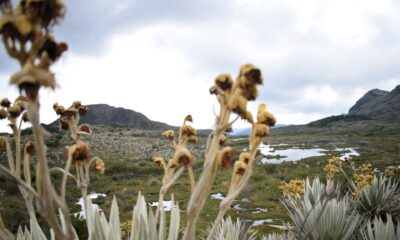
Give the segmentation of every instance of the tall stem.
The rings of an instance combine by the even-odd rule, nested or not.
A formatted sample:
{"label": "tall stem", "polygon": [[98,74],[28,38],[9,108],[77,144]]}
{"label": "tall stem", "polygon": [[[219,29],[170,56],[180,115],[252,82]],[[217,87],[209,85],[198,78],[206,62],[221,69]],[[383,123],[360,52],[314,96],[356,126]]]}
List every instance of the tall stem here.
{"label": "tall stem", "polygon": [[40,125],[39,114],[39,103],[36,101],[30,101],[28,105],[28,110],[29,118],[31,122],[34,136],[35,148],[37,153],[38,159],[38,169],[39,177],[37,177],[37,185],[40,186],[39,197],[38,202],[42,214],[51,228],[53,229],[57,239],[67,239],[63,232],[59,223],[55,212],[54,211],[54,203],[52,197],[52,189],[53,187],[50,178],[49,170],[45,150],[45,146],[42,134],[42,130]]}

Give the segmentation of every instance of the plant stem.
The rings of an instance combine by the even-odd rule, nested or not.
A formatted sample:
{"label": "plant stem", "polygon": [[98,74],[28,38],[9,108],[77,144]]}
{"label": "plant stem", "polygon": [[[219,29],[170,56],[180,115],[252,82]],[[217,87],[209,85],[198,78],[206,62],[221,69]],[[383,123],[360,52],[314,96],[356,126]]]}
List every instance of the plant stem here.
{"label": "plant stem", "polygon": [[42,130],[40,125],[39,114],[39,103],[36,101],[30,101],[28,105],[28,112],[30,121],[31,121],[34,138],[35,147],[38,158],[38,170],[39,176],[37,176],[37,184],[40,188],[38,202],[41,212],[44,217],[49,225],[54,231],[55,235],[57,239],[67,239],[61,228],[56,215],[54,211],[54,203],[52,197],[52,189],[53,187],[50,178],[47,160],[45,150],[45,146],[42,134]]}

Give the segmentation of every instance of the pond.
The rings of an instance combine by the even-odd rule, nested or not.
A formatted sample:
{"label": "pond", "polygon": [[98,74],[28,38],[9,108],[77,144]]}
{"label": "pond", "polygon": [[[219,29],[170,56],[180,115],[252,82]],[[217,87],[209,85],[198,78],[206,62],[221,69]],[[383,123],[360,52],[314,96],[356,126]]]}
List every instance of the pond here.
{"label": "pond", "polygon": [[[82,196],[77,203],[75,203],[81,206],[81,211],[77,213],[74,213],[74,215],[81,218],[86,219],[86,214],[84,206],[84,201]],[[93,199],[97,199],[99,197],[106,197],[106,194],[102,193],[99,193],[93,192],[89,194],[88,195],[87,197],[93,200]],[[92,209],[95,210],[101,210],[98,204],[96,204],[92,203]]]}
{"label": "pond", "polygon": [[[301,148],[295,146],[290,148],[284,149],[274,149],[274,146],[287,146],[287,144],[269,145],[262,144],[258,147],[262,155],[267,156],[261,160],[261,163],[266,164],[266,163],[271,164],[279,164],[285,161],[295,162],[306,158],[318,156],[322,156],[326,155],[328,150],[321,148],[317,147],[305,149]],[[338,154],[341,160],[345,160],[351,156],[360,156],[360,154],[352,148],[336,148],[333,150],[342,153]]]}
{"label": "pond", "polygon": [[[172,201],[165,201],[164,199],[163,204],[164,211],[171,211],[172,207]],[[159,206],[159,202],[158,201],[156,202],[149,203],[151,207],[152,206]]]}

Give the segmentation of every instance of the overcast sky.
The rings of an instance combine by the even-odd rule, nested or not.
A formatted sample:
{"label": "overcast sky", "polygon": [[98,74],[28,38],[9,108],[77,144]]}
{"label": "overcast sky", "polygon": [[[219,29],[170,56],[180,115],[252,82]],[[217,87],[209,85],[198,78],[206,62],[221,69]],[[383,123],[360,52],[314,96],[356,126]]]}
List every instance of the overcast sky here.
{"label": "overcast sky", "polygon": [[[248,106],[255,112],[258,103],[265,102],[281,124],[300,124],[328,116],[345,113],[368,90],[375,88],[391,91],[400,82],[400,0],[334,0],[330,1],[312,0],[217,0],[83,0],[67,0],[68,13],[61,25],[55,27],[54,32],[57,39],[69,42],[70,49],[53,68],[60,87],[54,92],[47,90],[41,92],[42,104],[42,121],[47,123],[57,119],[50,106],[55,102],[66,105],[77,99],[86,104],[104,103],[141,112],[151,119],[178,126],[186,114],[193,114],[195,128],[210,128],[213,123],[213,108],[217,108],[216,100],[207,92],[217,74],[227,72],[236,77],[240,65],[250,62],[261,68],[265,81],[261,88],[258,101]],[[2,46],[0,52],[0,97],[16,98],[18,89],[8,86],[9,76],[17,70],[17,64],[8,59]],[[1,121],[0,132],[5,130],[5,121]],[[245,127],[245,123],[239,123],[236,127]]]}

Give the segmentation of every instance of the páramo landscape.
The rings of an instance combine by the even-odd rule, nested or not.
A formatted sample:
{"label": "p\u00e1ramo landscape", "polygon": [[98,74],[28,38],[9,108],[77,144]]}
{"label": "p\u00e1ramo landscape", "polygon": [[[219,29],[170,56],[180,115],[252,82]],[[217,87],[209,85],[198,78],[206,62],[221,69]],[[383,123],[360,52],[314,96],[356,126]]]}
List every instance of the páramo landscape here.
{"label": "p\u00e1ramo landscape", "polygon": [[[325,12],[318,14],[303,6],[259,1],[234,1],[223,6],[211,1],[203,4],[172,1],[167,5],[161,2],[125,1],[0,0],[0,32],[2,43],[0,74],[0,239],[14,239],[167,240],[185,239],[232,240],[295,240],[400,240],[400,74],[398,70],[399,48],[390,49],[392,38],[399,40],[400,21],[388,9],[400,9],[398,5],[386,8],[362,2],[337,7],[334,2],[326,8],[311,4]],[[310,43],[316,49],[323,43],[337,48],[337,55],[355,56],[357,48],[375,48],[367,44],[375,36],[374,44],[384,43],[387,52],[381,52],[382,58],[358,59],[360,68],[366,62],[364,78],[373,68],[376,86],[391,86],[391,90],[367,89],[352,100],[342,100],[334,89],[361,70],[353,68],[343,68],[345,74],[327,70],[324,87],[301,87],[309,80],[288,83],[277,82],[283,75],[275,71],[290,72],[290,68],[296,69],[288,78],[301,78],[303,73],[324,66],[326,59],[316,61],[332,50],[322,50],[313,61],[301,60],[295,64],[286,64],[283,60],[292,43]],[[59,73],[73,71],[70,59],[92,54],[90,49],[102,45],[102,51],[118,52],[115,46],[100,42],[107,34],[121,37],[124,49],[136,44],[138,55],[120,59],[130,65],[129,76],[123,76],[111,65],[96,65],[96,57],[91,56],[86,65],[79,64],[79,75]],[[198,73],[206,63],[194,62],[197,67],[181,62],[179,53],[171,53],[175,43],[192,45],[186,50],[199,58],[210,57],[212,77],[207,79],[207,88],[198,87],[193,83],[205,75]],[[124,104],[132,96],[117,93],[133,87],[142,93],[140,105],[171,101],[169,110],[150,108],[142,113],[130,109]],[[325,106],[323,117],[306,117],[299,121],[313,105],[312,101],[294,101],[294,94]],[[336,13],[333,19],[350,18],[339,28],[323,28],[327,23],[323,13]],[[276,51],[269,50],[267,55],[278,56],[274,65],[262,57],[264,47],[269,46],[271,39],[276,42]],[[208,127],[196,127],[197,119],[203,119],[200,108],[209,103]],[[123,36],[131,22],[146,29],[130,38]],[[337,42],[350,34],[358,34],[357,44],[345,47]],[[265,32],[260,24],[255,33],[246,24],[255,25],[267,15],[271,30]],[[272,26],[278,21],[287,32],[294,31],[295,40],[283,40],[280,30]],[[192,75],[182,75],[188,83],[175,88],[171,79],[190,70],[194,71]],[[386,26],[368,35],[370,28],[356,28],[365,21]],[[292,30],[290,17],[285,24],[277,13],[294,16],[300,24]],[[112,76],[126,80],[100,79],[105,68],[113,72]],[[237,60],[231,60],[224,47],[212,40],[222,41]],[[387,84],[378,84],[382,68],[386,72]],[[152,120],[153,112],[161,111],[167,120],[161,118]],[[340,14],[333,9],[354,9],[352,14]],[[163,83],[155,81],[158,71],[164,72]],[[331,64],[340,66],[345,59],[338,56]],[[68,77],[78,77],[83,78],[68,86]],[[212,35],[225,31],[231,34],[220,38]],[[340,105],[346,114],[338,114],[334,105]],[[205,49],[194,39],[204,37]],[[315,34],[315,41],[303,34],[307,32]],[[259,44],[265,37],[261,32],[268,35],[266,45]],[[390,61],[397,67],[392,69],[383,63]],[[121,103],[103,100],[123,98]],[[191,104],[189,108],[179,108],[183,102]],[[281,51],[283,42],[289,46],[287,51]],[[315,20],[321,18],[321,26],[305,17]],[[361,82],[349,81],[348,86],[355,86]],[[329,85],[333,75],[338,84]],[[43,123],[47,116],[52,116],[51,122]],[[199,95],[214,101],[198,99]],[[146,44],[156,38],[158,43]],[[286,114],[280,109],[292,109]],[[205,88],[205,94],[196,95]],[[291,115],[296,107],[299,112]],[[217,66],[222,73],[214,71]]]}

